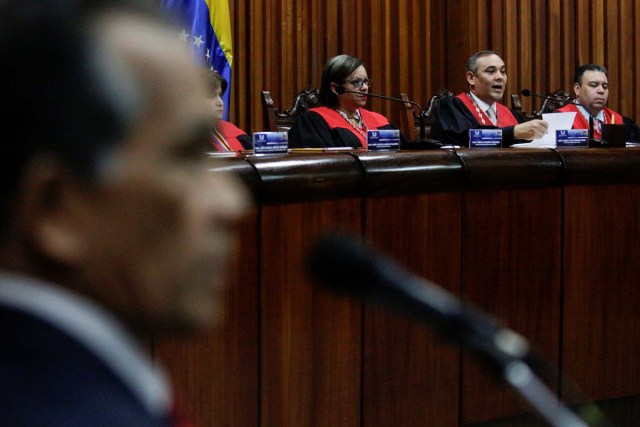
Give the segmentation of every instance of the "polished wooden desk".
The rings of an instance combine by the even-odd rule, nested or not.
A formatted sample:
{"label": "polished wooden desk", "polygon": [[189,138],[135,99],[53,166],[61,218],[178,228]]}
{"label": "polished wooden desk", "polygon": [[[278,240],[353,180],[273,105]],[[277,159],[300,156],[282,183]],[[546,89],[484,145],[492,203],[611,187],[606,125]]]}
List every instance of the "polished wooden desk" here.
{"label": "polished wooden desk", "polygon": [[[367,303],[339,298],[311,285],[304,275],[304,254],[319,233],[338,227],[359,235],[412,270],[486,310],[529,339],[543,358],[592,399],[600,401],[640,395],[640,293],[634,289],[640,273],[640,148],[619,149],[527,150],[473,150],[382,153],[294,154],[279,156],[235,158],[212,161],[212,169],[229,169],[239,174],[252,190],[257,204],[244,226],[229,296],[225,327],[188,342],[161,342],[154,347],[194,409],[195,418],[204,426],[455,426],[507,419],[531,410],[501,383],[500,377],[470,354],[434,335],[428,327]],[[559,390],[565,385],[555,378],[550,387]]]}

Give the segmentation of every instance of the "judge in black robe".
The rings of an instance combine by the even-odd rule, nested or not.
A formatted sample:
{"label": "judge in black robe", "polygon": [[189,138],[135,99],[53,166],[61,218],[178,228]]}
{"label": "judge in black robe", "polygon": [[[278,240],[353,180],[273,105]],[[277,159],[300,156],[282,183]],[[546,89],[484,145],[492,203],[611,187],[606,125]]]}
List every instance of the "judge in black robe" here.
{"label": "judge in black robe", "polygon": [[575,103],[568,103],[555,111],[562,112],[572,112],[576,113],[573,124],[573,129],[590,129],[589,118],[593,118],[592,124],[593,139],[598,140],[603,139],[601,124],[623,125],[626,133],[625,142],[639,141],[640,130],[631,118],[626,117],[606,106],[609,94],[608,72],[606,67],[596,64],[582,64],[575,69],[574,76],[574,85]]}
{"label": "judge in black robe", "polygon": [[[516,116],[506,107],[498,102],[502,99],[507,81],[506,67],[501,58],[494,51],[481,51],[473,54],[467,62],[467,68],[466,77],[469,84],[469,92],[462,93],[455,97],[444,98],[437,109],[431,129],[430,137],[445,143],[463,146],[469,146],[469,130],[480,128],[496,129],[500,128],[503,132],[503,146],[507,146],[517,143],[523,143],[543,136],[547,130],[547,123],[542,120],[533,120],[521,123],[522,118]],[[491,106],[496,113],[495,125],[486,108]]]}
{"label": "judge in black robe", "polygon": [[[459,96],[448,96],[441,100],[431,128],[430,138],[435,139],[448,144],[463,146],[468,146],[469,142],[469,129],[502,129],[503,146],[509,146],[515,143],[519,143],[530,142],[525,140],[516,140],[514,137],[514,124],[504,126],[494,125],[490,122],[483,124],[479,121],[469,109],[460,99]],[[504,107],[506,111],[501,114],[504,115],[509,114],[516,123],[520,123],[519,117],[515,115],[508,109]],[[463,92],[462,96],[468,95]]]}
{"label": "judge in black robe", "polygon": [[[288,133],[289,148],[300,148],[348,147],[359,148],[367,148],[366,134],[368,130],[385,129],[397,129],[382,115],[365,109],[368,89],[371,83],[361,59],[346,55],[339,55],[328,61],[323,70],[319,95],[322,106],[314,108],[300,115]],[[401,133],[401,144],[406,143],[406,139]]]}
{"label": "judge in black robe", "polygon": [[[379,129],[396,129],[383,115],[360,108],[358,111],[364,126],[362,134],[358,133],[351,124],[334,109],[326,107],[318,107],[305,112],[297,118],[294,126],[290,129],[288,137],[289,147],[294,148],[350,147],[357,148],[366,147],[366,133],[364,129],[372,130]],[[401,145],[406,144],[406,139],[401,132]]]}

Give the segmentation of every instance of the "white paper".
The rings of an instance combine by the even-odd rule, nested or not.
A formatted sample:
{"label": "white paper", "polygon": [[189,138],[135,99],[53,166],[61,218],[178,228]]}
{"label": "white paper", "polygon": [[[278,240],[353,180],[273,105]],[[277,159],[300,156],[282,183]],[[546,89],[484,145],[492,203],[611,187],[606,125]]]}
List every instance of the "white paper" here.
{"label": "white paper", "polygon": [[522,148],[556,148],[556,130],[566,130],[572,128],[576,112],[564,112],[560,113],[551,113],[543,114],[542,119],[548,122],[548,127],[547,132],[543,137],[533,140],[529,143],[515,144],[511,147]]}

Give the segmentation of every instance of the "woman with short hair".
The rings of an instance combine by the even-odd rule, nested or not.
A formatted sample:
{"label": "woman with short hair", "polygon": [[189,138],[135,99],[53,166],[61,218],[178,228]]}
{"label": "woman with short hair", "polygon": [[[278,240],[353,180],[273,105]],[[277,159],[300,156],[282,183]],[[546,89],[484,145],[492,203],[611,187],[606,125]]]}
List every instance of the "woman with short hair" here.
{"label": "woman with short hair", "polygon": [[215,151],[240,151],[253,149],[252,139],[243,131],[230,122],[222,120],[224,108],[224,104],[222,97],[227,88],[228,84],[224,78],[215,71],[207,69],[206,74],[209,83],[210,92],[209,94],[212,99],[213,119],[210,131],[210,142]]}

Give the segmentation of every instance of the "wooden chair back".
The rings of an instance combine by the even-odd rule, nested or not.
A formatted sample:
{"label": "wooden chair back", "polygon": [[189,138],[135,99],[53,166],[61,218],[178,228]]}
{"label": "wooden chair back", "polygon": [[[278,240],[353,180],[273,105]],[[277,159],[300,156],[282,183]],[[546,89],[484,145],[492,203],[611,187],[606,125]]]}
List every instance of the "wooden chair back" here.
{"label": "wooden chair back", "polygon": [[546,95],[550,98],[545,99],[543,103],[538,111],[533,111],[532,115],[536,118],[542,118],[542,114],[550,113],[562,107],[571,101],[572,99],[568,93],[562,89],[558,89]]}
{"label": "wooden chair back", "polygon": [[288,131],[294,123],[297,116],[309,109],[320,105],[319,94],[318,89],[313,88],[309,88],[303,90],[297,94],[290,109],[286,110],[281,110],[275,106],[275,104],[269,91],[262,91],[261,95],[263,108],[263,128],[267,131]]}
{"label": "wooden chair back", "polygon": [[[420,111],[416,106],[409,103],[402,104],[401,117],[401,129],[405,136],[411,141],[415,141],[419,139],[420,135],[420,130],[419,119]],[[437,110],[442,99],[448,96],[453,96],[453,94],[446,90],[442,89],[435,95],[431,97],[426,110],[424,110],[425,135],[425,139],[429,139],[431,126]],[[402,100],[409,101],[408,95],[404,93],[399,94]]]}

